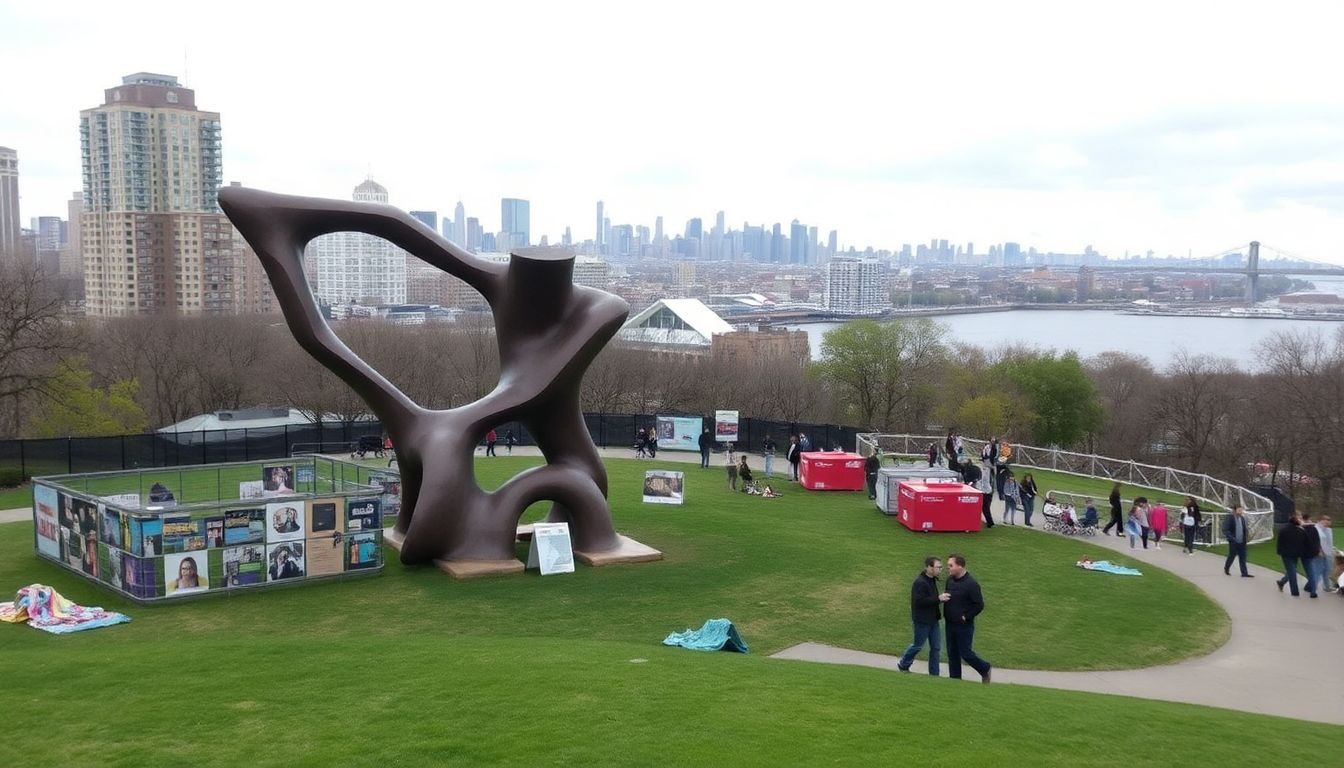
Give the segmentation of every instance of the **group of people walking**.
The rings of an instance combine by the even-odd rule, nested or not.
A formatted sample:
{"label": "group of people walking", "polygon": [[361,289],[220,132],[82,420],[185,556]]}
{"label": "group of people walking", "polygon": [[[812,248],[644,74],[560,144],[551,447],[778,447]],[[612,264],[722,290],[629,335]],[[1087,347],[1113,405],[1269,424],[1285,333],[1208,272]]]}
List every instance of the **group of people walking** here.
{"label": "group of people walking", "polygon": [[[497,456],[495,447],[498,441],[498,435],[496,429],[492,428],[487,432],[484,439],[486,448],[484,456]],[[504,439],[508,453],[511,455],[513,446],[517,443],[515,436],[512,429],[507,429]]]}
{"label": "group of people walking", "polygon": [[1338,587],[1330,577],[1330,565],[1335,553],[1331,517],[1321,514],[1313,524],[1310,513],[1303,512],[1291,516],[1290,521],[1279,530],[1276,542],[1276,551],[1283,563],[1284,575],[1276,583],[1280,592],[1289,585],[1292,597],[1300,596],[1297,568],[1300,563],[1306,578],[1304,589],[1311,598],[1318,598],[1318,587],[1328,592],[1337,591]]}
{"label": "group of people walking", "polygon": [[[985,603],[980,585],[966,569],[966,559],[962,554],[952,553],[946,559],[947,578],[941,591],[938,584],[944,563],[937,557],[926,557],[922,571],[913,582],[911,590],[911,614],[913,639],[898,661],[898,670],[909,673],[915,657],[927,642],[929,649],[928,671],[931,676],[940,676],[942,641],[945,636],[949,678],[961,679],[963,662],[974,669],[981,677],[983,683],[991,683],[992,665],[976,654],[973,648],[976,619],[984,611]],[[939,626],[940,620],[945,623],[945,635],[940,637]]]}

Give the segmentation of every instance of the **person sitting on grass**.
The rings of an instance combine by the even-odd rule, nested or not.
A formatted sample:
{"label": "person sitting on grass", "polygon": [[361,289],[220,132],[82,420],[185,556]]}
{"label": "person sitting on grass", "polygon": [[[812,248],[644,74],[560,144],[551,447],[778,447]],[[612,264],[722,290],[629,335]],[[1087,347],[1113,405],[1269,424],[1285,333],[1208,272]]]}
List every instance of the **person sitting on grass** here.
{"label": "person sitting on grass", "polygon": [[775,498],[780,497],[783,495],[773,490],[771,486],[767,485],[761,493],[762,496],[766,498]]}
{"label": "person sitting on grass", "polygon": [[752,471],[748,464],[747,456],[744,453],[740,458],[740,463],[738,469],[738,476],[742,483],[744,493],[753,483],[753,478]]}

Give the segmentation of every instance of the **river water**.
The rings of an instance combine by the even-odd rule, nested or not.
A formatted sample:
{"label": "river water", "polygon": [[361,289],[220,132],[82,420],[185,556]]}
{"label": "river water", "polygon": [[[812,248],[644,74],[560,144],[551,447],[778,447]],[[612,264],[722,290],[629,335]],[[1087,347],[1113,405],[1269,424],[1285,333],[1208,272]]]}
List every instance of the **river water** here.
{"label": "river water", "polygon": [[[1257,370],[1257,345],[1277,332],[1304,329],[1331,335],[1344,326],[1344,322],[1302,320],[1140,316],[1090,310],[1016,310],[1004,312],[942,316],[931,318],[949,328],[949,339],[989,348],[1018,343],[1043,349],[1072,350],[1085,358],[1107,351],[1119,351],[1146,356],[1158,368],[1166,366],[1179,351],[1229,358],[1245,371]],[[819,358],[823,334],[841,323],[814,323],[788,327],[808,331],[813,359]],[[1344,280],[1318,278],[1313,281],[1319,290],[1344,294]]]}

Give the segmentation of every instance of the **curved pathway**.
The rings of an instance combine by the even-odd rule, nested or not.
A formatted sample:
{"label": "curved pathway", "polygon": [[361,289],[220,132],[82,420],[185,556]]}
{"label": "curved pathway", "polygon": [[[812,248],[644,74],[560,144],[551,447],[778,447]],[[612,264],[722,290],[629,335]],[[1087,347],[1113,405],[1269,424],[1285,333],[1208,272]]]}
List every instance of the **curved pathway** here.
{"label": "curved pathway", "polygon": [[[1229,641],[1211,654],[1169,665],[1130,670],[1063,672],[994,668],[994,684],[1019,684],[1203,705],[1340,725],[1344,725],[1344,657],[1338,652],[1344,637],[1344,597],[1322,592],[1320,599],[1293,598],[1273,585],[1280,574],[1252,564],[1248,567],[1257,578],[1240,578],[1234,564],[1231,577],[1222,573],[1223,555],[1198,551],[1192,556],[1183,555],[1178,544],[1167,542],[1162,550],[1128,550],[1127,538],[1099,535],[1081,540],[1115,550],[1187,579],[1225,609],[1231,621]],[[895,671],[898,657],[804,642],[775,654],[770,658],[865,666]],[[665,461],[698,463],[699,453],[666,451],[650,463],[651,467]],[[30,508],[0,512],[0,523],[32,519]],[[629,448],[600,448],[603,458],[632,458]],[[535,448],[517,447],[517,455],[540,455]],[[912,673],[926,673],[924,662],[916,661]],[[1002,505],[995,501],[994,518],[1001,519]],[[712,460],[717,470],[723,457],[716,453]],[[907,640],[903,634],[892,641],[903,645]],[[994,621],[992,609],[985,623]],[[972,670],[968,680],[979,680]],[[1034,528],[1042,535],[1057,535]]]}
{"label": "curved pathway", "polygon": [[[1224,555],[1197,551],[1193,556],[1183,554],[1178,543],[1164,543],[1163,550],[1128,550],[1127,538],[1099,535],[1081,540],[1118,551],[1187,579],[1222,607],[1231,619],[1229,641],[1209,655],[1169,665],[1130,670],[1071,672],[993,669],[993,684],[1008,683],[1190,703],[1334,724],[1344,725],[1344,659],[1338,651],[1344,638],[1344,597],[1320,591],[1320,599],[1294,598],[1277,590],[1274,583],[1280,574],[1252,564],[1248,566],[1256,578],[1241,578],[1234,563],[1231,577],[1223,574]],[[774,654],[772,658],[867,666],[895,671],[898,657],[805,642]],[[924,662],[917,660],[911,672],[926,673]],[[994,517],[1000,519],[1002,502],[995,502]],[[992,596],[985,622],[992,626]],[[972,669],[966,679],[980,682]],[[1059,535],[1025,527],[1045,535]],[[903,634],[895,643],[907,642]]]}

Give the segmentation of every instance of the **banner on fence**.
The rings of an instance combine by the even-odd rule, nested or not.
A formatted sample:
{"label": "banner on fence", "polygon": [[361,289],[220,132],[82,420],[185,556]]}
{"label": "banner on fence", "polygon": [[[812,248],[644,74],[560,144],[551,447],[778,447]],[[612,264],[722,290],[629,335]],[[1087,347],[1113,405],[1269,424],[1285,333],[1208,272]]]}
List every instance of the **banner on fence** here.
{"label": "banner on fence", "polygon": [[699,451],[698,441],[702,428],[702,420],[697,417],[686,417],[656,416],[656,425],[659,450],[672,450]]}

